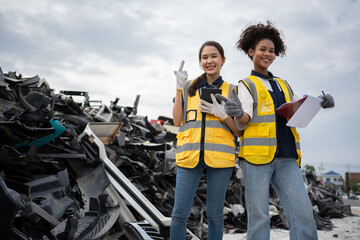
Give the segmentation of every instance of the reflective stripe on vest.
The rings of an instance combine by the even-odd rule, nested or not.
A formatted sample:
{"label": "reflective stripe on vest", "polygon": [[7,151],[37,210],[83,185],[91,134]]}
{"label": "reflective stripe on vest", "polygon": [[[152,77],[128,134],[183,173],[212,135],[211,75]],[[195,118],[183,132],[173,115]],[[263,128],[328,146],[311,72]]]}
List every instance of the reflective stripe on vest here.
{"label": "reflective stripe on vest", "polygon": [[[270,93],[258,78],[254,76],[250,76],[243,80],[242,80],[249,90],[254,100],[253,113],[253,117],[244,132],[242,137],[240,137],[240,145],[239,156],[254,164],[266,164],[271,162],[275,155],[277,147],[276,130],[276,120],[274,103]],[[284,94],[286,102],[293,102],[293,93],[288,83],[278,78],[273,79],[278,82]],[[295,140],[296,150],[299,157],[298,157],[297,161],[300,167],[301,154],[300,149],[300,137],[295,128],[291,128]]]}
{"label": "reflective stripe on vest", "polygon": [[[177,136],[176,164],[181,167],[192,168],[198,164],[200,155],[202,124],[202,114],[199,107],[200,103],[199,90],[197,91],[195,96],[191,97],[188,94],[188,89],[192,81],[187,81],[182,92],[184,101],[183,118]],[[220,119],[211,114],[205,114],[205,125],[204,154],[204,160],[207,165],[211,167],[218,168],[235,167],[235,138],[226,124]],[[222,89],[222,95],[229,98],[231,93],[231,89],[236,87],[224,81],[218,89]]]}

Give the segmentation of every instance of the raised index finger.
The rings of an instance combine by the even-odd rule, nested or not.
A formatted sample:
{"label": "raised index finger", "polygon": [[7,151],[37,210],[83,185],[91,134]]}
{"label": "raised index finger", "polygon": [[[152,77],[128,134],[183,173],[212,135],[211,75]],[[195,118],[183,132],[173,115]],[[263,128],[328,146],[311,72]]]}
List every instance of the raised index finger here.
{"label": "raised index finger", "polygon": [[186,61],[182,60],[178,71],[179,72],[183,70],[184,62]]}

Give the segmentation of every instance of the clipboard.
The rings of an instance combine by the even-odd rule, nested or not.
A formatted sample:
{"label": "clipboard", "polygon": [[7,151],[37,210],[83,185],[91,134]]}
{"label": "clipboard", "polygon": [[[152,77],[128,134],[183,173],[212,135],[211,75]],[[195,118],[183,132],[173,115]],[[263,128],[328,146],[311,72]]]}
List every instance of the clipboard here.
{"label": "clipboard", "polygon": [[323,100],[321,98],[308,95],[299,100],[292,103],[284,104],[279,107],[276,111],[276,115],[282,116],[288,119],[288,121],[286,125],[290,127],[294,127],[305,128],[320,110],[322,105],[320,104]]}
{"label": "clipboard", "polygon": [[[201,88],[200,91],[200,98],[210,103],[213,103],[210,95],[212,92],[214,95],[219,94],[221,95],[222,93],[222,89],[210,88]],[[221,100],[217,99],[217,101],[220,105],[221,104]]]}
{"label": "clipboard", "polygon": [[290,119],[303,103],[306,100],[307,96],[304,97],[294,102],[289,103],[285,103],[281,105],[281,106],[276,109],[276,113],[277,115],[285,118]]}

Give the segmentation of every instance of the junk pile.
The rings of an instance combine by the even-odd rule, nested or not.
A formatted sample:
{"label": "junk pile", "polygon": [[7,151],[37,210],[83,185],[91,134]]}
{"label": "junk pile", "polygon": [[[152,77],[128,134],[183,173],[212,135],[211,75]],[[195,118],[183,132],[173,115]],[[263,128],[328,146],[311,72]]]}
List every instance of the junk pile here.
{"label": "junk pile", "polygon": [[[172,119],[164,117],[149,121],[146,117],[138,116],[137,112],[140,96],[137,95],[133,106],[120,106],[118,97],[107,106],[100,101],[91,101],[88,92],[72,91],[62,91],[55,93],[46,80],[37,76],[26,78],[15,72],[4,74],[0,67],[0,213],[0,233],[3,239],[148,239],[168,239],[176,176],[175,153],[176,133],[173,129]],[[225,217],[225,227],[227,231],[246,232],[246,211],[244,201],[244,190],[241,180],[241,172],[238,167],[232,176],[228,188],[224,211]],[[343,217],[343,212],[339,204],[333,210],[334,194],[319,187],[313,182],[308,182],[310,198],[318,207],[317,222],[319,230],[332,227],[329,217]],[[207,239],[207,224],[205,208],[206,198],[206,181],[203,177],[197,192],[189,221],[187,239]],[[271,227],[287,227],[285,218],[276,194],[272,191],[270,206],[272,212]],[[84,98],[81,103],[74,101],[76,97]]]}
{"label": "junk pile", "polygon": [[334,229],[330,219],[333,218],[342,218],[348,216],[353,216],[351,210],[350,205],[345,205],[342,198],[336,193],[335,189],[331,188],[324,188],[311,171],[305,171],[304,174],[305,184],[307,187],[308,194],[312,203],[314,211],[314,215],[318,230],[329,230]]}

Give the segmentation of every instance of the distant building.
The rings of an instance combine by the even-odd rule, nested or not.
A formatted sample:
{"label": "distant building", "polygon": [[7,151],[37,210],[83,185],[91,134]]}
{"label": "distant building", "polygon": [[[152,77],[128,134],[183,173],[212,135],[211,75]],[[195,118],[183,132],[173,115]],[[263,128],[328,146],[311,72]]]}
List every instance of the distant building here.
{"label": "distant building", "polygon": [[341,175],[340,174],[333,171],[326,172],[323,176],[324,185],[327,186],[331,186],[335,189],[337,190],[341,190],[343,185],[343,180]]}
{"label": "distant building", "polygon": [[344,188],[350,198],[351,198],[351,196],[355,194],[359,195],[360,193],[360,174],[358,171],[357,173],[353,172],[345,172],[345,177]]}
{"label": "distant building", "polygon": [[[345,172],[345,176],[349,175],[348,176],[349,183],[350,182],[354,184],[360,185],[360,173],[350,172]],[[345,180],[346,182],[346,179]]]}
{"label": "distant building", "polygon": [[360,173],[350,172],[346,172],[345,175],[345,177],[347,173],[348,174],[349,180],[350,181],[360,181]]}

